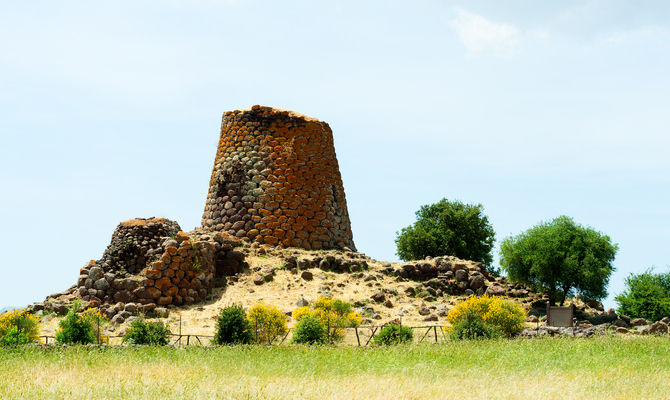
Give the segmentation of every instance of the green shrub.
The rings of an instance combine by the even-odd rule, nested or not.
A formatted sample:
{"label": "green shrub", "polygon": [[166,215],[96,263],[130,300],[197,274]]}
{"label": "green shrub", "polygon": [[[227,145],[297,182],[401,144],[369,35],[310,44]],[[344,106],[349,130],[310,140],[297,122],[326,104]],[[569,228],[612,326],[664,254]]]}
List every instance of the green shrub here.
{"label": "green shrub", "polygon": [[23,331],[15,327],[11,327],[7,332],[0,340],[0,346],[14,346],[27,344],[31,342],[29,336]]}
{"label": "green shrub", "polygon": [[422,206],[416,213],[417,220],[414,224],[404,228],[398,233],[395,241],[397,246],[397,254],[403,260],[422,259],[429,255],[433,257],[451,255],[464,259],[479,261],[489,265],[492,261],[492,251],[495,238],[495,233],[486,215],[483,214],[483,207],[480,203],[476,205],[466,204],[459,201],[450,201],[443,199],[435,204]]}
{"label": "green shrub", "polygon": [[670,272],[663,274],[654,274],[651,269],[639,274],[631,274],[625,281],[626,288],[624,292],[615,297],[615,301],[619,304],[618,311],[620,314],[627,315],[634,318],[643,318],[653,321],[657,321],[667,316],[670,316]]}
{"label": "green shrub", "polygon": [[251,342],[252,338],[252,333],[244,310],[241,305],[234,305],[223,308],[220,312],[216,324],[216,332],[213,341],[214,344],[247,344]]}
{"label": "green shrub", "polygon": [[304,315],[299,321],[295,329],[292,342],[298,344],[325,344],[328,340],[328,335],[326,329],[320,321],[315,317],[308,315]]}
{"label": "green shrub", "polygon": [[341,341],[344,337],[344,328],[359,326],[362,320],[362,316],[354,310],[352,306],[349,302],[324,296],[319,296],[311,307],[307,306],[301,307],[293,311],[292,316],[295,321],[299,323],[301,319],[307,316],[312,316],[319,320],[326,332],[328,342]]}
{"label": "green shrub", "polygon": [[167,345],[169,341],[170,330],[163,322],[148,322],[142,319],[139,319],[132,322],[126,334],[123,339],[124,342],[128,342],[132,344],[143,345],[159,345],[157,346]]}
{"label": "green shrub", "polygon": [[472,340],[479,339],[488,339],[501,337],[503,333],[500,329],[487,324],[484,321],[478,313],[473,310],[467,310],[460,321],[453,325],[452,330],[450,335],[453,340],[459,340],[468,339]]}
{"label": "green shrub", "polygon": [[386,345],[403,344],[412,341],[413,337],[413,332],[411,328],[404,326],[392,324],[393,325],[388,325],[382,328],[380,332],[373,338],[373,343],[379,345]]}
{"label": "green shrub", "polygon": [[59,324],[59,329],[56,334],[56,341],[61,344],[87,344],[95,342],[95,328],[89,319],[83,317],[77,313],[75,309],[71,309],[63,320]]}

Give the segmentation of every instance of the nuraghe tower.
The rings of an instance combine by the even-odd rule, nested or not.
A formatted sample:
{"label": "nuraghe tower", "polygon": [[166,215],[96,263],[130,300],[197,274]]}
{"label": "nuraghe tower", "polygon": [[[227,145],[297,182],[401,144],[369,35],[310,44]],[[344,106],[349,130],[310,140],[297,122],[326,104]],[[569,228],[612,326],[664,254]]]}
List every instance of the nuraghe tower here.
{"label": "nuraghe tower", "polygon": [[239,238],[282,247],[299,247],[307,249],[334,249],[347,247],[355,251],[344,190],[334,147],[332,131],[327,123],[294,112],[267,107],[254,106],[250,109],[225,112],[222,119],[221,132],[201,227],[209,230],[228,233]]}

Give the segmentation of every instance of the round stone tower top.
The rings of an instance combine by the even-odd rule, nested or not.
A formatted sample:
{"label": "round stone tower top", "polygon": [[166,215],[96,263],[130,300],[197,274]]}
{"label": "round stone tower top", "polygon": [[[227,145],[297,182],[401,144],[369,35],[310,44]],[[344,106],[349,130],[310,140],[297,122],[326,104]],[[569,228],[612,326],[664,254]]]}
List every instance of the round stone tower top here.
{"label": "round stone tower top", "polygon": [[206,229],[226,232],[241,238],[279,246],[315,249],[354,247],[346,201],[334,147],[332,132],[327,123],[295,112],[268,107],[254,106],[250,109],[225,112],[222,119],[221,133],[210,184],[202,225]]}

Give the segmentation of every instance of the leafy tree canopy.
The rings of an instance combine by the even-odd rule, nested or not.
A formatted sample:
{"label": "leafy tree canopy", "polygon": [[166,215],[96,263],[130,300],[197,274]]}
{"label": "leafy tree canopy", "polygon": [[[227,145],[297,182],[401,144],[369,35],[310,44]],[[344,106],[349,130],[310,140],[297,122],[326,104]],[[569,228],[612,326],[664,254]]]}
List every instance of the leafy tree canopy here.
{"label": "leafy tree canopy", "polygon": [[417,221],[412,225],[404,228],[398,233],[395,241],[397,246],[397,254],[402,260],[422,259],[428,256],[434,257],[448,255],[464,259],[482,262],[488,265],[493,261],[491,253],[495,239],[495,233],[487,218],[483,213],[483,206],[479,204],[465,204],[459,201],[450,201],[445,198],[434,204],[422,206],[416,213]]}
{"label": "leafy tree canopy", "polygon": [[549,294],[552,303],[560,301],[561,306],[567,297],[579,293],[588,298],[601,299],[607,295],[606,290],[610,276],[614,270],[612,263],[618,249],[617,244],[612,244],[609,237],[589,227],[585,227],[575,223],[572,219],[566,216],[561,216],[551,221],[539,224],[519,235],[507,238],[501,244],[501,265],[512,281],[522,283]]}
{"label": "leafy tree canopy", "polygon": [[625,279],[626,290],[614,298],[619,306],[617,311],[621,314],[627,315],[634,318],[644,318],[648,320],[655,321],[670,316],[670,271],[664,274],[654,274],[651,269],[639,274],[632,274]]}

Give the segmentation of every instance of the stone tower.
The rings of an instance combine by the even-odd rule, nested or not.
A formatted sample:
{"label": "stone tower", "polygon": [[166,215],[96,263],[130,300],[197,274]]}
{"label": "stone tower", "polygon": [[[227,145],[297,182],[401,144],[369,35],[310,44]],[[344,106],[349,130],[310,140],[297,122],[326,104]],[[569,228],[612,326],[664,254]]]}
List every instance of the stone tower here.
{"label": "stone tower", "polygon": [[332,131],[327,123],[294,112],[267,107],[254,106],[250,109],[225,112],[222,119],[221,131],[202,223],[204,229],[226,232],[237,237],[272,245],[310,249],[334,249],[347,247],[355,250],[341,177],[334,147]]}

